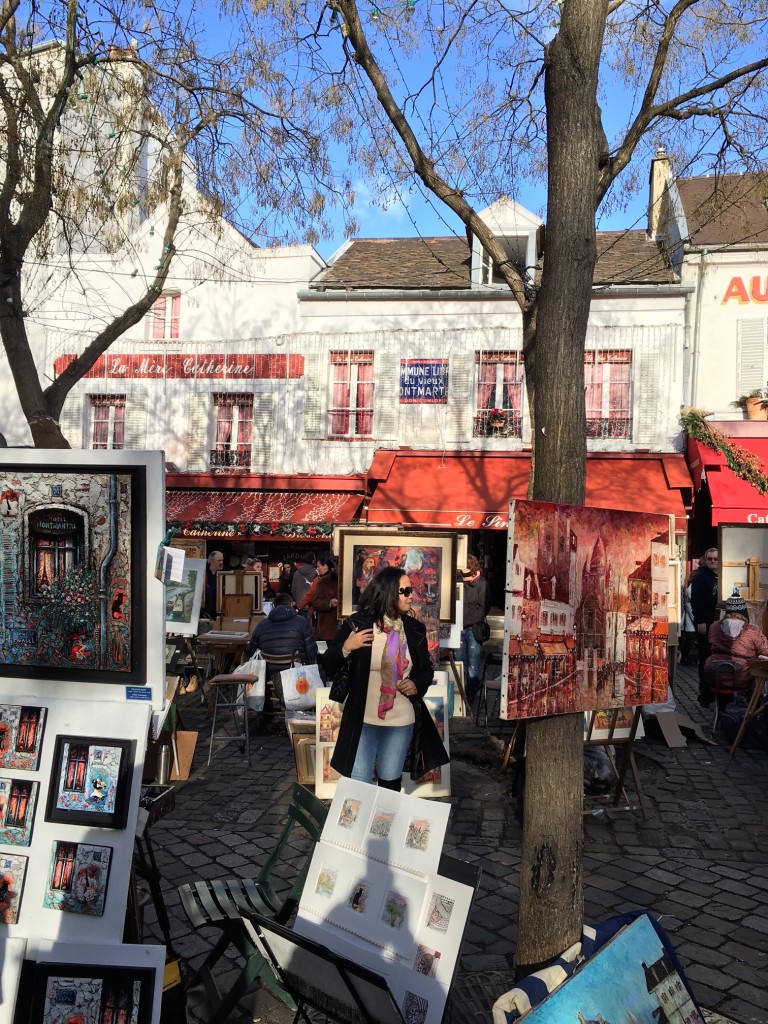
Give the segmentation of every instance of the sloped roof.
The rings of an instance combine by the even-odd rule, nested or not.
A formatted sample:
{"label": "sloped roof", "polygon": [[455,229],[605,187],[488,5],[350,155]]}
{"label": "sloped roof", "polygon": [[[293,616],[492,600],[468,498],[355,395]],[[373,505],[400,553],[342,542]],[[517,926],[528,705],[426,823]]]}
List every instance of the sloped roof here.
{"label": "sloped roof", "polygon": [[596,285],[619,284],[669,284],[676,283],[677,277],[668,262],[660,245],[648,238],[644,230],[634,231],[614,231],[598,232],[597,239],[598,257],[593,280]]}
{"label": "sloped roof", "polygon": [[451,237],[355,239],[332,265],[311,284],[315,288],[360,290],[365,289],[430,289],[441,290],[462,289],[470,287],[470,268],[471,252],[465,238]]}
{"label": "sloped roof", "polygon": [[[353,240],[333,263],[311,283],[312,290],[457,290],[471,288],[471,251],[466,239],[453,236],[425,238],[386,238]],[[649,240],[643,231],[598,232],[598,259],[594,279],[595,284],[667,284],[676,282],[676,276],[667,263],[660,246]]]}
{"label": "sloped roof", "polygon": [[693,245],[735,245],[768,244],[768,174],[725,174],[676,179],[676,183],[688,225],[688,238]]}

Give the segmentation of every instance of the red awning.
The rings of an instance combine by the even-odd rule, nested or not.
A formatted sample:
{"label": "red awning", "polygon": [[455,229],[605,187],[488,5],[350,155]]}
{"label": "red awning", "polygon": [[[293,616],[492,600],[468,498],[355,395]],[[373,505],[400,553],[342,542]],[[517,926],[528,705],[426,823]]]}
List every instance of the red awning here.
{"label": "red awning", "polygon": [[[369,476],[372,482],[379,480],[369,506],[368,519],[370,523],[393,523],[459,529],[507,529],[509,499],[526,497],[530,465],[529,453],[469,453],[389,452],[377,452]],[[587,456],[586,506],[675,515],[677,532],[686,532],[686,511],[681,491],[693,487],[682,454],[632,455],[591,454]]]}
{"label": "red awning", "polygon": [[196,536],[246,536],[251,535],[304,536],[311,537],[319,530],[324,535],[330,534],[335,523],[347,523],[359,516],[365,493],[365,479],[357,476],[287,476],[216,474],[188,474],[166,473],[166,518],[169,523],[181,524],[183,533]]}
{"label": "red awning", "polygon": [[[756,487],[737,476],[726,464],[724,455],[689,437],[688,444],[688,456],[692,474],[698,490],[704,480],[708,486],[712,503],[711,524],[755,524],[768,523],[768,495],[760,493]],[[733,443],[754,455],[762,462],[764,472],[768,475],[768,437],[739,436],[732,438]]]}

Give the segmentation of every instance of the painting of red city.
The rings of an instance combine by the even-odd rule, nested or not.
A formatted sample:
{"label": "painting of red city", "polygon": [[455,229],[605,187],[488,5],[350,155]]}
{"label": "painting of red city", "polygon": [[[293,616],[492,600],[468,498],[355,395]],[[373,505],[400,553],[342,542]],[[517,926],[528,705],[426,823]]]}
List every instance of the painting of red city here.
{"label": "painting of red city", "polygon": [[670,516],[590,508],[521,500],[510,502],[501,718],[518,719],[665,701],[668,688],[667,653],[670,538]]}

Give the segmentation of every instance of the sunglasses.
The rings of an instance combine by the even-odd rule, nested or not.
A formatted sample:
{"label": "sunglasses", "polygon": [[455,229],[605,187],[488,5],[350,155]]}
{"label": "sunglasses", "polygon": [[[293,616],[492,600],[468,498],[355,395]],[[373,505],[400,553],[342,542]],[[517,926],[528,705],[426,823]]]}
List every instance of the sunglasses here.
{"label": "sunglasses", "polygon": [[400,587],[398,591],[399,595],[401,595],[407,598],[413,593],[414,589],[412,586],[407,586],[405,587]]}

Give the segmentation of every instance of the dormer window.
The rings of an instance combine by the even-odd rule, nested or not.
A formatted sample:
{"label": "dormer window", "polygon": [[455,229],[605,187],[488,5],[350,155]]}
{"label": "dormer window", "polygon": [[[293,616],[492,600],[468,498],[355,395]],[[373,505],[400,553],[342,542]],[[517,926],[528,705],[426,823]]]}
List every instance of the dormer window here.
{"label": "dormer window", "polygon": [[[543,225],[541,220],[510,199],[501,199],[483,211],[479,215],[492,231],[505,252],[505,259],[521,269],[529,281],[533,280],[543,238]],[[475,235],[472,239],[472,283],[474,288],[505,288],[506,284],[496,265]]]}

